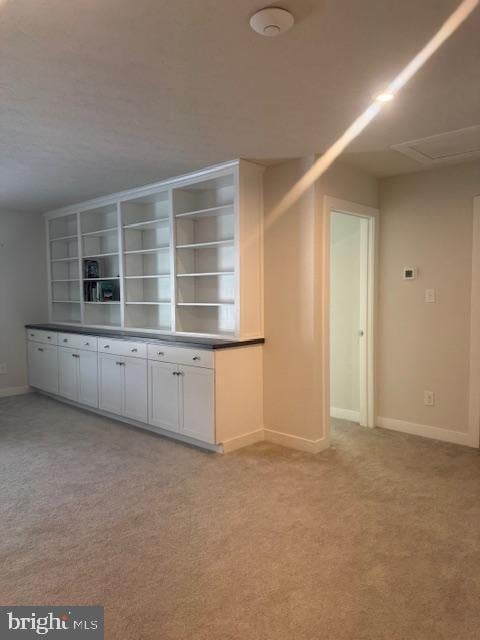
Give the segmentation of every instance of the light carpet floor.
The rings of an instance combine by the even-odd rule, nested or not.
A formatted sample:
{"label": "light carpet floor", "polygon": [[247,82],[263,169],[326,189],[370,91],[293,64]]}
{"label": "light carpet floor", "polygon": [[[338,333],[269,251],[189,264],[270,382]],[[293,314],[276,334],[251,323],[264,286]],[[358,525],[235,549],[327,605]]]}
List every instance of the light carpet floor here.
{"label": "light carpet floor", "polygon": [[114,640],[476,640],[480,639],[480,468],[477,450],[336,422],[333,448],[315,457],[264,443],[224,456],[211,454],[61,404],[34,394],[0,400],[0,604],[102,604],[106,613],[106,638]]}

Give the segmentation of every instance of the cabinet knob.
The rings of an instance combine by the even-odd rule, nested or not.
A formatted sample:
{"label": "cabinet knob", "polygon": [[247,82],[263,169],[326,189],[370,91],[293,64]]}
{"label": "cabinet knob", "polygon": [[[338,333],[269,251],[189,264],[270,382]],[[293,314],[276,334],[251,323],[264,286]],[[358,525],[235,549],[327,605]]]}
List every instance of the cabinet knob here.
{"label": "cabinet knob", "polygon": [[199,361],[201,359],[200,356],[195,356],[191,359],[194,361]]}
{"label": "cabinet knob", "polygon": [[64,344],[65,343],[68,343],[68,339],[64,338],[66,339],[63,339]]}
{"label": "cabinet knob", "polygon": [[165,355],[164,352],[158,351],[160,352],[157,352],[159,356],[164,356]]}
{"label": "cabinet knob", "polygon": [[47,339],[50,340],[51,340],[51,336],[47,336]]}
{"label": "cabinet knob", "polygon": [[35,335],[36,334],[32,333],[31,332],[30,337],[35,337]]}
{"label": "cabinet knob", "polygon": [[84,343],[84,346],[90,346],[90,344],[91,343],[88,342]]}

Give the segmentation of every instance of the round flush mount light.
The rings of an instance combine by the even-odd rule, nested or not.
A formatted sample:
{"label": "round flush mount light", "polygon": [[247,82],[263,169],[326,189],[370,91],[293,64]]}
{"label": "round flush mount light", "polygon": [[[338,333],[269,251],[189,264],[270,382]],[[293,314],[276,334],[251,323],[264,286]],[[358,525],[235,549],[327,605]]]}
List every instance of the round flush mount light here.
{"label": "round flush mount light", "polygon": [[291,29],[294,24],[294,16],[287,10],[275,7],[269,7],[261,10],[254,14],[250,19],[250,27],[256,32],[262,35],[270,37],[275,37],[284,33]]}
{"label": "round flush mount light", "polygon": [[382,93],[376,96],[376,101],[384,103],[387,102],[392,101],[394,98],[394,94],[390,93]]}

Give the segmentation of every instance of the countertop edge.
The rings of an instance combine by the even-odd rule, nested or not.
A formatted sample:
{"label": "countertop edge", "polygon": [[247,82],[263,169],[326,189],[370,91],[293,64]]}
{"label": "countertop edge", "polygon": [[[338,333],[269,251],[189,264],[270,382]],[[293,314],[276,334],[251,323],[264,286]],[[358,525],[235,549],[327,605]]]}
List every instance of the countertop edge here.
{"label": "countertop edge", "polygon": [[142,332],[126,332],[122,330],[105,330],[86,327],[75,327],[49,323],[27,323],[24,328],[46,331],[52,331],[75,334],[96,336],[133,341],[150,342],[204,349],[215,350],[220,350],[238,347],[265,344],[265,338],[254,338],[242,340],[219,340],[206,338],[205,340],[193,337],[192,338],[173,335],[171,336],[161,336],[157,334],[150,334]]}

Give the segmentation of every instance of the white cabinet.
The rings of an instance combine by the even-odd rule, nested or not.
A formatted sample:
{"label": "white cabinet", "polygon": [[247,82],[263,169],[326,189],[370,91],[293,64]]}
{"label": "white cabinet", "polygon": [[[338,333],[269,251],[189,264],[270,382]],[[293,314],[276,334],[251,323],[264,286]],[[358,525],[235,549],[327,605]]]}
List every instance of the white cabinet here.
{"label": "white cabinet", "polygon": [[98,354],[99,384],[99,408],[105,411],[116,414],[121,415],[123,407],[123,362],[120,357],[114,355],[102,354]]}
{"label": "white cabinet", "polygon": [[214,373],[211,369],[189,366],[183,366],[179,369],[181,385],[181,405],[182,413],[181,432],[185,435],[206,442],[215,443],[214,414]]}
{"label": "white cabinet", "polygon": [[58,384],[59,386],[57,347],[54,345],[39,343],[30,341],[28,344],[28,356],[29,384],[34,387],[50,393],[58,393]]}
{"label": "white cabinet", "polygon": [[215,443],[214,398],[214,370],[199,367],[183,366],[155,361],[149,361],[149,423],[153,425],[191,437],[209,443]]}
{"label": "white cabinet", "polygon": [[97,370],[97,353],[90,351],[60,347],[58,352],[59,370],[59,394],[73,401],[93,407],[98,407]]}
{"label": "white cabinet", "polygon": [[174,432],[179,432],[179,383],[178,368],[176,364],[166,363],[154,361],[149,361],[149,424]]}
{"label": "white cabinet", "polygon": [[78,397],[78,362],[79,356],[75,350],[66,348],[60,348],[58,356],[59,362],[59,394],[62,396],[74,401],[77,401]]}
{"label": "white cabinet", "polygon": [[147,361],[139,358],[118,356],[102,353],[98,354],[99,371],[99,405],[102,410],[127,417],[138,421],[147,422],[148,418],[147,391]]}

